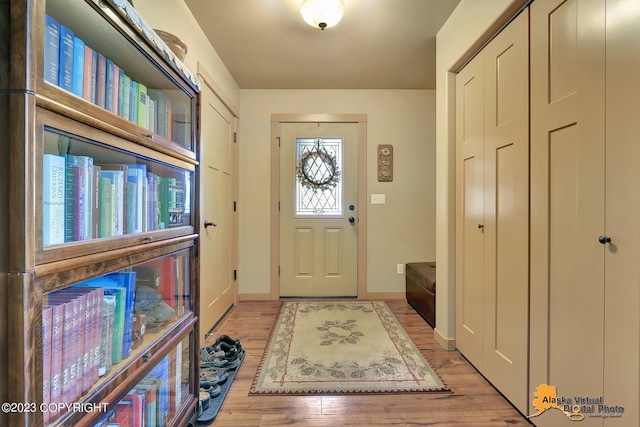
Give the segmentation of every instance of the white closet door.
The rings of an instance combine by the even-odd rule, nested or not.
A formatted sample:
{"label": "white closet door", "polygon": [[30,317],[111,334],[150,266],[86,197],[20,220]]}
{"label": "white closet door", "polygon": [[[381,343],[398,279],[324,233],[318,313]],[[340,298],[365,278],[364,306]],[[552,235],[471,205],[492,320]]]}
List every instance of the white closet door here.
{"label": "white closet door", "polygon": [[484,276],[483,244],[484,210],[484,66],[482,57],[478,56],[473,60],[456,76],[456,131],[457,165],[456,259],[456,346],[480,371],[483,365],[484,327]]}
{"label": "white closet door", "polygon": [[[531,392],[541,383],[556,386],[559,396],[601,396],[603,392],[604,276],[604,247],[597,238],[604,233],[605,129],[604,0],[535,0],[531,6],[531,301],[530,337],[531,353]],[[558,410],[550,410],[535,419],[536,425],[554,427],[574,424]],[[602,425],[602,419],[587,416],[579,425],[584,426]]]}
{"label": "white closet door", "polygon": [[483,374],[521,411],[526,412],[530,399],[528,389],[528,338],[529,246],[528,242],[529,222],[529,73],[529,13],[526,9],[483,49],[485,72],[484,209],[484,359]]}

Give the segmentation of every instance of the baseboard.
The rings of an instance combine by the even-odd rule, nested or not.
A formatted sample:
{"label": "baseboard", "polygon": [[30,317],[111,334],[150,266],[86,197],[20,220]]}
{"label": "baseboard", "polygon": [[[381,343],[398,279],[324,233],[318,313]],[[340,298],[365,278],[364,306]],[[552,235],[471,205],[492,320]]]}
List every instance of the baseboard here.
{"label": "baseboard", "polygon": [[239,293],[238,296],[238,300],[241,301],[269,301],[273,300],[270,293],[268,292],[266,293]]}
{"label": "baseboard", "polygon": [[447,338],[443,336],[437,328],[434,328],[434,337],[437,343],[443,347],[446,351],[454,351],[456,347],[456,343],[455,339]]}
{"label": "baseboard", "polygon": [[406,294],[403,290],[402,292],[367,292],[366,299],[371,300],[387,300],[406,299]]}

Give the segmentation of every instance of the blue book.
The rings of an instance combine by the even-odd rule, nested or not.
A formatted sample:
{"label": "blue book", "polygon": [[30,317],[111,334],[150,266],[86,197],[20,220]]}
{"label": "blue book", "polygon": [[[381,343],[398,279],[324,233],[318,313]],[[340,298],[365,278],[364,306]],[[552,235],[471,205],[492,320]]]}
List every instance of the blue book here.
{"label": "blue book", "polygon": [[113,61],[107,58],[106,61],[106,82],[105,99],[105,103],[104,108],[109,111],[112,111],[113,105],[113,96],[114,74],[114,65]]}
{"label": "blue book", "polygon": [[91,54],[92,55],[91,62],[92,60],[91,67],[91,94],[90,101],[95,104],[97,103],[97,88],[98,84],[97,80],[98,74],[98,52],[92,49]]}
{"label": "blue book", "polygon": [[119,68],[118,71],[119,76],[118,79],[118,99],[117,108],[116,112],[118,116],[123,116],[123,110],[124,92],[125,76],[123,68]]}
{"label": "blue book", "polygon": [[72,87],[72,92],[79,97],[83,97],[84,81],[84,70],[85,48],[85,44],[83,40],[77,37],[74,37],[73,60]]}
{"label": "blue book", "polygon": [[[129,234],[138,233],[145,231],[143,227],[144,209],[145,198],[144,197],[146,178],[146,165],[138,164],[134,165],[128,165],[127,174],[128,172],[127,181],[134,184],[136,189],[135,194],[135,200],[133,200],[133,207],[134,215],[133,228]],[[129,228],[129,223],[126,224]]]}
{"label": "blue book", "polygon": [[45,21],[46,28],[45,29],[44,52],[44,80],[53,84],[58,85],[59,71],[60,41],[60,24],[55,19],[46,14]]}
{"label": "blue book", "polygon": [[122,106],[121,117],[126,118],[124,119],[130,120],[130,106],[131,90],[132,86],[131,82],[131,78],[125,74],[124,75],[123,89]]}
{"label": "blue book", "polygon": [[60,27],[60,46],[59,69],[58,85],[62,88],[70,92],[72,91],[73,73],[74,40],[74,33],[67,27],[61,24]]}
{"label": "blue book", "polygon": [[134,309],[136,282],[136,272],[132,271],[108,274],[106,277],[112,280],[122,287],[126,289],[125,312],[122,354],[122,359],[129,357],[131,353],[133,342],[133,331]]}
{"label": "blue book", "polygon": [[157,391],[157,398],[158,396],[157,404],[158,416],[160,423],[159,425],[164,425],[168,419],[169,411],[169,356],[167,355],[157,364],[147,376],[146,379],[154,378],[159,380],[160,387]]}
{"label": "blue book", "polygon": [[130,92],[130,96],[129,98],[130,102],[129,106],[130,108],[129,120],[132,122],[137,123],[138,111],[138,83],[131,78]]}
{"label": "blue book", "polygon": [[98,52],[97,67],[96,90],[96,105],[105,108],[106,96],[106,57],[102,54]]}

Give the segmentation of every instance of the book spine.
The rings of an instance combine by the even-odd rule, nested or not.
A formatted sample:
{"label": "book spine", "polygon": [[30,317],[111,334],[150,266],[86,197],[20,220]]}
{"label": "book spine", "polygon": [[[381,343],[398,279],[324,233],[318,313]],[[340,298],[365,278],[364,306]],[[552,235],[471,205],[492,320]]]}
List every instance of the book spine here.
{"label": "book spine", "polygon": [[97,67],[96,94],[96,99],[95,103],[100,107],[105,108],[106,98],[106,76],[107,62],[106,57],[102,54],[98,52]]}
{"label": "book spine", "polygon": [[130,93],[130,116],[129,118],[132,123],[137,123],[138,119],[138,83],[131,78]]}
{"label": "book spine", "polygon": [[[51,401],[51,394],[52,350],[52,337],[53,307],[49,306],[43,306],[42,313],[42,335],[43,379],[43,404],[48,405]],[[48,423],[50,414],[48,411],[44,411],[43,415],[45,423]]]}
{"label": "book spine", "polygon": [[44,80],[58,86],[59,76],[60,37],[60,24],[55,19],[48,15],[45,15],[45,24],[44,57]]}
{"label": "book spine", "polygon": [[85,233],[85,210],[87,207],[85,203],[85,196],[87,191],[86,184],[86,175],[87,171],[86,168],[81,165],[81,156],[74,156],[75,161],[74,164],[74,183],[76,200],[75,200],[74,223],[74,240],[78,241],[86,239]]}
{"label": "book spine", "polygon": [[62,243],[64,242],[65,212],[65,161],[64,157],[50,154],[43,155],[43,246]]}
{"label": "book spine", "polygon": [[116,302],[116,297],[112,294],[107,294],[107,290],[105,288],[103,298],[102,321],[101,323],[102,327],[100,353],[100,363],[99,376],[104,376],[111,370],[112,362],[112,356],[113,336]]}
{"label": "book spine", "polygon": [[92,82],[92,65],[93,49],[86,44],[84,45],[83,76],[83,89],[82,96],[86,101],[92,102],[91,96]]}
{"label": "book spine", "polygon": [[130,121],[130,117],[131,111],[130,113],[131,93],[131,78],[125,74],[124,77],[123,90],[122,109],[121,116],[126,119]]}
{"label": "book spine", "polygon": [[111,237],[113,234],[111,225],[112,223],[112,181],[102,170],[100,180],[100,237]]}
{"label": "book spine", "polygon": [[73,52],[73,62],[72,85],[72,92],[79,97],[83,97],[84,85],[84,74],[85,44],[83,40],[77,37],[74,37]]}
{"label": "book spine", "polygon": [[[65,242],[71,242],[75,240],[74,234],[75,212],[75,204],[76,206],[75,195],[76,191],[75,186],[75,171],[74,160],[75,156],[68,154],[66,156],[65,171]],[[59,138],[68,138],[61,135]]]}
{"label": "book spine", "polygon": [[81,314],[83,318],[82,343],[82,394],[86,394],[93,385],[91,373],[92,340],[92,317],[93,303],[92,296],[89,290],[81,296],[81,301],[84,305],[84,312]]}
{"label": "book spine", "polygon": [[101,187],[100,183],[101,167],[97,165],[94,165],[93,168],[92,191],[93,195],[92,200],[92,225],[91,238],[100,238],[100,207]]}
{"label": "book spine", "polygon": [[120,68],[117,64],[113,64],[113,72],[112,95],[112,107],[110,111],[114,114],[118,114],[119,91]]}
{"label": "book spine", "polygon": [[123,117],[124,103],[124,94],[125,76],[123,68],[118,68],[118,87],[117,100],[118,98],[116,114],[121,117]]}
{"label": "book spine", "polygon": [[109,111],[113,111],[113,101],[114,79],[114,65],[115,65],[111,59],[106,58],[105,85],[105,101],[104,108]]}
{"label": "book spine", "polygon": [[[62,393],[63,359],[64,316],[65,306],[59,303],[52,305],[52,339],[51,362],[50,403],[61,403]],[[52,420],[55,414],[50,414]]]}
{"label": "book spine", "polygon": [[98,64],[99,56],[97,51],[92,50],[91,65],[91,96],[90,101],[95,104],[97,103],[98,89]]}
{"label": "book spine", "polygon": [[156,124],[157,118],[156,105],[155,101],[147,96],[148,108],[148,130],[151,132],[156,133]]}
{"label": "book spine", "polygon": [[72,91],[73,73],[74,39],[74,33],[67,27],[61,24],[60,27],[60,49],[59,68],[58,85],[62,88],[70,92]]}
{"label": "book spine", "polygon": [[142,127],[146,129],[148,128],[148,102],[147,89],[145,85],[141,83],[137,83],[137,105],[138,103],[137,112],[137,124]]}

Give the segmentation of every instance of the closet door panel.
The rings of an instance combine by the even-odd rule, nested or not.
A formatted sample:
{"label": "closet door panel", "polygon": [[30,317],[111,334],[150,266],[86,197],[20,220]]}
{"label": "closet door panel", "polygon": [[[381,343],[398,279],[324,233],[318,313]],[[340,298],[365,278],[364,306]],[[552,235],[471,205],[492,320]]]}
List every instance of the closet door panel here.
{"label": "closet door panel", "polygon": [[457,233],[456,294],[456,341],[458,349],[480,370],[482,366],[484,329],[483,286],[483,261],[484,185],[484,78],[481,58],[474,58],[456,78],[457,92],[457,125],[456,139],[458,180],[457,181],[457,198],[458,204],[456,224]]}
{"label": "closet door panel", "polygon": [[607,0],[607,37],[606,166],[606,234],[612,238],[612,243],[605,248],[605,351],[604,396],[607,404],[624,406],[624,412],[621,418],[605,419],[605,426],[640,426],[640,389],[640,362],[640,224],[640,124],[639,118],[640,83],[637,78],[640,67],[640,3],[620,0]]}
{"label": "closet door panel", "polygon": [[529,188],[528,169],[529,133],[528,58],[528,12],[526,9],[483,50],[485,73],[485,159],[484,298],[484,375],[521,411],[526,412],[529,399],[528,386],[528,251],[528,192]]}
{"label": "closet door panel", "polygon": [[[536,0],[531,6],[531,200],[530,387],[532,391],[540,384],[555,385],[559,396],[601,396],[603,383],[604,265],[603,245],[597,240],[604,228],[604,24],[604,4],[604,0]],[[558,411],[535,418],[536,425],[568,425],[572,422]],[[586,417],[580,425],[602,425],[602,419]]]}

